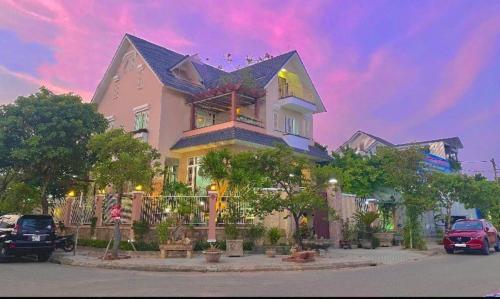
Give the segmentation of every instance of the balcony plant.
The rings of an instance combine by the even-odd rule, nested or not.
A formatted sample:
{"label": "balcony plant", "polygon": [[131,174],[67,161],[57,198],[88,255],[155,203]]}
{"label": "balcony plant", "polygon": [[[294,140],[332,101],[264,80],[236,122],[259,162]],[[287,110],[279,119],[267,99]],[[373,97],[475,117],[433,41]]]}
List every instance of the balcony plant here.
{"label": "balcony plant", "polygon": [[373,236],[380,240],[380,246],[385,247],[389,247],[393,245],[395,232],[393,228],[393,217],[397,203],[392,195],[390,198],[385,200],[381,199],[377,200],[377,205],[380,212],[381,220],[381,225],[379,228],[379,232],[374,232]]}
{"label": "balcony plant", "polygon": [[355,226],[349,218],[348,218],[342,222],[341,235],[341,239],[339,243],[340,248],[347,249],[352,249],[352,244],[353,240],[356,240],[356,235],[357,233],[355,229]]}
{"label": "balcony plant", "polygon": [[282,230],[277,227],[271,227],[267,232],[267,236],[271,247],[266,250],[266,255],[269,257],[275,257],[276,253],[276,248],[275,248],[278,242],[282,236]]}
{"label": "balcony plant", "polygon": [[379,217],[379,213],[372,211],[357,211],[354,216],[356,220],[358,227],[358,237],[362,247],[366,249],[372,249],[376,247],[378,239],[374,241],[373,233],[375,232],[375,228],[371,226]]}

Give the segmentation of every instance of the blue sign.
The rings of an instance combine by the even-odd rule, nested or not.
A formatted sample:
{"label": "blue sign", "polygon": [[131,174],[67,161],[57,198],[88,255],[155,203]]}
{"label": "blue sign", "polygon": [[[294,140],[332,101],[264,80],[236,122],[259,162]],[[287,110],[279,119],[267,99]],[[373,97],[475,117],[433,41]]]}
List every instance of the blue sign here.
{"label": "blue sign", "polygon": [[452,171],[450,162],[448,160],[438,156],[429,153],[425,153],[424,162],[425,167],[429,169],[438,171],[446,173],[451,173]]}

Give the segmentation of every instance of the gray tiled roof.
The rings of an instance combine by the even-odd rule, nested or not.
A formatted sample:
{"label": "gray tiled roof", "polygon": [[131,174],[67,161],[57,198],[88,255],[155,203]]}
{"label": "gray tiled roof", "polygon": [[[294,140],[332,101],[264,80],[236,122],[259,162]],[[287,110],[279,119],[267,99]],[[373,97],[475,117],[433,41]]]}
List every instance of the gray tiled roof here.
{"label": "gray tiled roof", "polygon": [[[205,88],[177,78],[172,73],[170,69],[188,56],[180,54],[142,39],[129,34],[125,34],[134,45],[162,82],[163,84],[184,92],[191,94],[202,92]],[[238,80],[244,72],[249,71],[255,79],[257,87],[263,88],[283,66],[296,51],[292,51],[287,53],[274,57],[232,72],[226,72],[204,63],[200,62],[193,62],[194,66],[202,78],[206,88],[212,88],[216,86],[222,76],[226,76],[234,80]]]}
{"label": "gray tiled roof", "polygon": [[[236,140],[240,140],[266,146],[275,146],[279,144],[287,145],[285,141],[281,138],[248,130],[235,127],[220,130],[182,138],[171,148],[172,150],[177,149],[191,147],[221,141]],[[292,148],[297,152],[312,156],[315,160],[322,161],[327,161],[331,159],[327,152],[323,151],[320,147],[315,144],[315,146],[309,146],[309,151]]]}

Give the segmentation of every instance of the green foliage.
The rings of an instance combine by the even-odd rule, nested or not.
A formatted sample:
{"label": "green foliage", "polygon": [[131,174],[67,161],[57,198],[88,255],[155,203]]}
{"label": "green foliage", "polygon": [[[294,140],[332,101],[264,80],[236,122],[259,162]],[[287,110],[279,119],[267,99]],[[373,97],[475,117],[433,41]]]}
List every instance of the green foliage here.
{"label": "green foliage", "polygon": [[238,239],[239,235],[239,230],[236,224],[232,224],[228,223],[226,225],[225,223],[224,229],[225,235],[227,240],[234,240]]}
{"label": "green foliage", "polygon": [[243,244],[243,250],[246,251],[252,251],[254,247],[254,243],[251,241],[244,241]]}
{"label": "green foliage", "polygon": [[149,185],[154,175],[158,173],[160,163],[156,160],[160,158],[160,154],[147,143],[134,138],[131,134],[127,133],[122,129],[113,129],[104,133],[93,136],[89,145],[90,150],[96,155],[97,161],[94,165],[93,172],[97,183],[100,187],[104,187],[111,183],[117,189],[117,193],[121,194],[124,190],[125,184],[130,182],[134,185],[140,184],[145,186]]}
{"label": "green foliage", "polygon": [[266,228],[263,223],[257,223],[259,224],[254,224],[250,225],[246,232],[246,236],[249,240],[254,241],[264,237],[264,236],[266,232]]}
{"label": "green foliage", "polygon": [[170,219],[162,221],[158,225],[157,223],[156,230],[157,237],[158,239],[160,244],[162,244],[166,242],[169,238],[170,227],[174,224],[172,220]]}
{"label": "green foliage", "polygon": [[229,179],[230,173],[230,164],[232,155],[229,150],[224,148],[224,149],[213,151],[208,152],[203,158],[201,162],[199,171],[201,176],[210,177],[216,184],[218,190],[221,190],[223,183]]}
{"label": "green foliage", "polygon": [[[193,250],[196,251],[203,251],[208,249],[212,246],[209,245],[212,244],[204,240],[198,240],[194,243],[194,247]],[[219,249],[222,250],[226,250],[226,243],[224,242],[216,241],[214,247]]]}
{"label": "green foliage", "polygon": [[357,239],[357,232],[355,226],[356,224],[351,222],[348,218],[347,220],[342,222],[342,226],[341,230],[342,240],[347,241],[356,241]]}
{"label": "green foliage", "polygon": [[149,223],[145,220],[141,220],[139,221],[134,221],[132,225],[132,230],[133,228],[134,235],[137,240],[137,241],[141,242],[144,240],[144,236],[149,232],[150,228]]}
{"label": "green foliage", "polygon": [[374,232],[374,228],[372,226],[373,222],[374,222],[379,218],[379,214],[377,212],[371,211],[358,211],[354,214],[354,218],[359,228],[358,235],[361,239],[368,238],[372,238],[372,233]]}
{"label": "green foliage", "polygon": [[269,229],[268,228],[267,235],[268,239],[271,245],[275,246],[278,242],[282,236],[283,234],[281,229],[277,227],[273,227]]}
{"label": "green foliage", "polygon": [[[78,245],[81,246],[85,246],[97,248],[106,248],[108,244],[109,241],[103,240],[78,239]],[[159,251],[159,245],[156,243],[152,243],[136,242],[138,243],[134,243],[134,245],[137,251]],[[122,250],[131,251],[133,250],[132,244],[127,242],[128,241],[121,241],[120,244],[119,248]],[[112,243],[110,244],[113,244],[113,240]]]}
{"label": "green foliage", "polygon": [[371,197],[374,192],[385,184],[385,174],[383,170],[380,166],[381,160],[376,156],[364,156],[357,154],[350,148],[344,148],[340,153],[332,152],[333,159],[330,165],[333,167],[335,175],[343,191],[354,194],[361,198]]}
{"label": "green foliage", "polygon": [[82,99],[78,96],[70,93],[57,95],[42,86],[38,92],[27,97],[18,97],[14,103],[6,105],[0,107],[0,172],[5,177],[0,186],[0,199],[7,186],[5,182],[15,177],[21,182],[29,185],[38,190],[43,213],[48,213],[48,195],[58,198],[63,197],[69,185],[86,185],[82,181],[87,177],[88,171],[95,158],[87,149],[87,145],[92,135],[102,132],[107,128],[107,122],[103,116],[97,112],[96,106],[92,104],[82,103]]}
{"label": "green foliage", "polygon": [[20,214],[31,213],[40,203],[40,192],[34,187],[28,184],[21,182],[14,181],[10,183],[5,192],[1,195],[0,200],[0,214],[11,213],[22,213]]}
{"label": "green foliage", "polygon": [[164,187],[163,191],[164,195],[187,195],[191,193],[191,187],[186,184],[179,182],[174,181],[172,182],[167,182]]}

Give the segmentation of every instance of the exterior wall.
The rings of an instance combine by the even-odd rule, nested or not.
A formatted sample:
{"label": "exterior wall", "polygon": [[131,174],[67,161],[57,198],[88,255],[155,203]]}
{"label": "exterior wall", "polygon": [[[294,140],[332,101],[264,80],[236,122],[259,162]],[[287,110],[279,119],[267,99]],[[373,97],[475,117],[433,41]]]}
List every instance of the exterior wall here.
{"label": "exterior wall", "polygon": [[178,158],[175,154],[170,152],[170,148],[182,137],[183,132],[190,129],[190,124],[191,110],[190,106],[186,104],[184,95],[168,88],[164,87],[162,90],[161,105],[161,112],[159,126],[159,150],[162,155],[162,162],[165,157],[171,157]]}
{"label": "exterior wall", "polygon": [[[123,127],[126,131],[130,131],[134,130],[135,118],[134,108],[149,103],[148,142],[157,149],[159,145],[159,133],[161,113],[161,101],[163,85],[149,68],[139,54],[136,57],[136,66],[142,64],[144,68],[142,72],[136,67],[124,74],[124,61],[121,62],[117,72],[111,75],[111,77],[118,76],[119,80],[115,83],[113,78],[107,87],[103,97],[98,106],[98,111],[106,117],[114,117],[114,127]],[[143,84],[143,88],[138,88],[138,80],[142,75]],[[114,84],[118,84],[118,97],[115,99],[115,90]],[[129,46],[126,52],[135,51],[132,46]]]}

